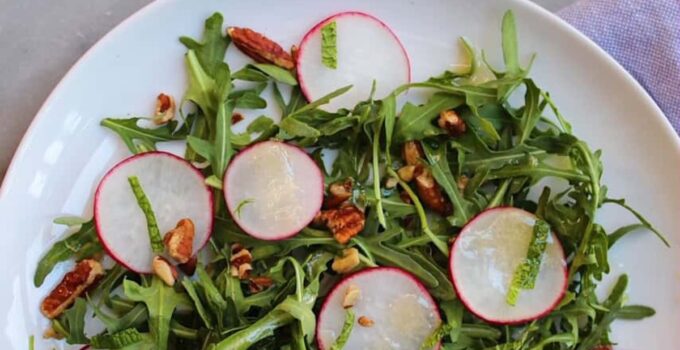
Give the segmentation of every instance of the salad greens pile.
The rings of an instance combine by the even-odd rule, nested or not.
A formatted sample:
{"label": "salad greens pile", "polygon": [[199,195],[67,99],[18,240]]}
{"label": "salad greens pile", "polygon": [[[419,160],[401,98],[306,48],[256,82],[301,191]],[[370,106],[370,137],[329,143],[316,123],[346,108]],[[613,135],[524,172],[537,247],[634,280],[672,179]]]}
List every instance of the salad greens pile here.
{"label": "salad greens pile", "polygon": [[[214,233],[193,276],[182,276],[174,287],[167,286],[158,277],[136,274],[117,264],[106,271],[105,278],[52,323],[53,330],[69,344],[89,344],[92,349],[316,349],[314,338],[317,311],[329,288],[342,277],[330,269],[330,262],[346,247],[360,250],[361,266],[395,266],[411,272],[428,288],[442,310],[443,324],[428,340],[429,346],[441,340],[443,349],[584,349],[610,344],[609,328],[616,319],[641,319],[655,314],[650,307],[624,304],[628,277],[621,275],[607,298],[599,299],[595,292],[598,283],[610,270],[607,251],[625,235],[643,227],[663,237],[622,199],[611,198],[602,182],[601,154],[576,137],[546,91],[540,89],[520,63],[514,18],[508,11],[502,21],[502,46],[505,70],[495,69],[465,41],[461,40],[471,62],[463,70],[447,71],[426,81],[402,86],[381,100],[371,96],[351,109],[329,112],[319,107],[352,88],[346,86],[316,101],[306,102],[292,72],[269,64],[253,63],[233,72],[224,60],[231,39],[223,32],[223,18],[218,12],[206,20],[202,39],[180,38],[186,47],[187,89],[181,105],[195,107],[181,119],[153,129],[140,125],[142,118],[104,119],[101,124],[119,135],[132,154],[155,150],[159,142],[184,140],[188,146],[184,158],[201,166],[216,199]],[[497,326],[483,322],[469,313],[458,299],[447,272],[450,243],[464,224],[484,209],[507,205],[536,213],[559,237],[569,261],[568,289],[560,305],[546,317],[518,326]],[[365,211],[365,229],[345,246],[338,243],[327,230],[307,227],[294,237],[273,244],[247,235],[235,224],[222,201],[221,178],[234,154],[249,145],[269,138],[307,147],[325,174],[326,185],[351,178],[354,186],[351,202]],[[431,173],[454,209],[447,217],[426,208],[410,184],[401,180],[396,172],[403,164],[400,151],[406,141],[419,141]],[[103,254],[92,221],[61,217],[58,221],[76,231],[54,245],[40,261],[33,280],[38,287],[57,264],[70,259],[78,260]],[[236,243],[251,250],[254,275],[270,277],[274,285],[259,292],[230,273],[231,246]],[[282,115],[279,123],[264,115],[253,120],[243,133],[232,132],[232,118],[237,109],[261,109],[272,103],[260,96],[265,89],[271,89]],[[608,233],[596,220],[598,209],[607,204],[619,205],[637,216],[639,222]],[[468,131],[453,138],[435,122],[440,111],[454,109],[465,123]],[[423,104],[406,103],[400,110],[396,99],[407,90],[426,89],[430,98]],[[105,327],[97,336],[86,335],[84,329],[91,312]],[[325,166],[321,156],[329,151],[338,153],[331,166]],[[534,263],[528,256],[525,274],[536,274]],[[532,283],[531,276],[519,277],[518,289]],[[521,105],[510,104],[510,97],[524,92]],[[247,88],[235,88],[235,81],[247,82]],[[537,201],[529,194],[537,188],[541,194]],[[545,178],[558,185],[541,187]],[[397,180],[397,186],[385,185]]]}

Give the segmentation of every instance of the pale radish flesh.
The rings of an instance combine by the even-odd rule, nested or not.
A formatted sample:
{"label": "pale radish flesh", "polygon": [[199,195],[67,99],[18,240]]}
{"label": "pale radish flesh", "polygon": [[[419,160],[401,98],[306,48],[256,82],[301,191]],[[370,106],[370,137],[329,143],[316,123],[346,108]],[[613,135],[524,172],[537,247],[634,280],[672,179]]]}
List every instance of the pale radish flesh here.
{"label": "pale radish flesh", "polygon": [[[322,108],[332,111],[342,108],[352,109],[358,102],[368,99],[374,80],[376,84],[375,98],[383,98],[394,89],[410,81],[410,62],[406,51],[396,36],[384,23],[372,16],[358,12],[346,12],[329,17],[312,28],[305,36],[300,45],[297,61],[297,73],[302,92],[309,101],[314,101],[344,86],[353,85],[352,89],[336,98]],[[321,29],[330,22],[336,22],[337,68],[333,69],[323,65],[321,49],[322,41]]]}
{"label": "pale radish flesh", "polygon": [[300,148],[280,142],[266,141],[254,145],[241,151],[233,160],[226,171],[224,179],[224,194],[229,211],[237,224],[247,233],[254,237],[265,240],[285,239],[295,234],[310,223],[319,211],[323,202],[324,180],[321,171],[313,159]]}
{"label": "pale radish flesh", "polygon": [[161,235],[173,229],[179,220],[187,217],[193,221],[195,228],[195,234],[192,252],[196,253],[208,240],[212,231],[213,217],[213,199],[212,194],[205,184],[205,180],[201,173],[186,161],[172,154],[163,152],[148,152],[125,159],[112,168],[103,178],[96,191],[94,209],[97,232],[101,243],[112,258],[130,270],[140,273],[152,273],[152,260],[155,254],[152,250],[146,218],[140,207],[128,181],[129,177],[136,176],[139,180],[141,187],[148,198],[156,218]]}
{"label": "pale radish flesh", "polygon": [[509,304],[507,300],[508,292],[516,269],[525,259],[533,234],[533,228],[537,219],[533,214],[520,209],[507,207],[490,209],[480,214],[464,227],[455,241],[450,256],[450,272],[459,298],[472,313],[488,322],[500,324],[514,324],[526,322],[546,315],[559,303],[567,287],[566,266],[563,248],[553,232],[548,235],[546,248],[542,256],[538,275],[533,289],[522,289],[514,306]]}
{"label": "pale radish flesh", "polygon": [[[356,320],[344,349],[419,349],[428,337],[441,323],[438,307],[425,288],[416,278],[407,272],[397,268],[380,267],[363,270],[347,277],[336,285],[326,298],[320,312],[317,323],[317,343],[321,350],[329,350],[338,337],[344,324],[347,312],[343,307],[343,301],[349,288],[356,288],[359,292],[359,297],[352,307]],[[374,322],[369,328],[358,324],[358,319],[363,316]]]}

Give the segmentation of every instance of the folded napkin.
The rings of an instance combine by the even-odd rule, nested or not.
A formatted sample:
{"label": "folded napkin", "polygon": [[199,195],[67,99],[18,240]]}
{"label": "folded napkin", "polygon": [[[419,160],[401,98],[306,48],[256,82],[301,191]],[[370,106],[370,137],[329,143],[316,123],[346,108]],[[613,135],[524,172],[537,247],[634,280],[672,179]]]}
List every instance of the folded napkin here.
{"label": "folded napkin", "polygon": [[670,121],[677,133],[680,134],[680,0],[581,0],[559,11],[558,15],[592,39],[627,69],[651,95]]}

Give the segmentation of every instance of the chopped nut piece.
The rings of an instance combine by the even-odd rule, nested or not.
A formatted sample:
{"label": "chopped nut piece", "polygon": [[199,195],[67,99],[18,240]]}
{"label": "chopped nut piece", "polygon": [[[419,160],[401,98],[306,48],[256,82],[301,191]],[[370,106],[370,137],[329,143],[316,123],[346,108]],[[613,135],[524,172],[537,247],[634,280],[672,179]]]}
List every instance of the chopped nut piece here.
{"label": "chopped nut piece", "polygon": [[337,208],[343,203],[351,198],[352,194],[352,189],[353,185],[351,179],[348,179],[342,182],[337,182],[330,184],[328,190],[328,194],[324,201],[324,208],[329,209]]}
{"label": "chopped nut piece", "polygon": [[164,258],[160,256],[154,256],[152,263],[152,269],[155,274],[165,283],[169,286],[173,286],[174,285],[178,275],[176,268],[172,265]]}
{"label": "chopped nut piece", "polygon": [[63,339],[63,335],[62,335],[54,330],[54,328],[50,326],[44,331],[43,335],[43,339],[55,339],[59,340]]}
{"label": "chopped nut piece", "polygon": [[356,285],[350,285],[346,291],[342,303],[343,308],[347,309],[348,308],[352,307],[356,304],[359,299],[361,295],[360,290]]}
{"label": "chopped nut piece", "polygon": [[407,204],[411,204],[413,203],[411,198],[407,192],[403,191],[402,190],[399,194],[400,199],[405,203]]}
{"label": "chopped nut piece", "polygon": [[343,274],[350,272],[360,263],[359,254],[358,249],[354,248],[343,249],[341,257],[336,256],[333,261],[332,265],[332,269],[336,272]]}
{"label": "chopped nut piece", "polygon": [[180,220],[177,224],[175,228],[167,233],[164,238],[164,243],[169,255],[174,259],[181,264],[185,263],[192,257],[193,249],[193,243],[195,234],[195,230],[193,222],[190,219],[186,218]]}
{"label": "chopped nut piece", "polygon": [[462,175],[458,178],[457,182],[457,186],[460,191],[464,191],[467,186],[469,179],[467,176],[463,175]]}
{"label": "chopped nut piece", "polygon": [[299,53],[299,49],[296,45],[292,45],[291,48],[290,53],[291,51],[291,56],[294,62],[297,62]]}
{"label": "chopped nut piece", "polygon": [[453,110],[447,110],[440,112],[438,123],[439,126],[447,131],[450,135],[455,137],[464,134],[466,130],[466,125],[464,120]]}
{"label": "chopped nut piece", "polygon": [[250,277],[248,287],[249,287],[249,291],[254,294],[263,291],[263,290],[268,288],[273,285],[273,281],[271,278],[264,276],[257,276],[255,277]]}
{"label": "chopped nut piece", "polygon": [[418,166],[415,173],[416,186],[418,195],[425,205],[434,211],[442,215],[448,215],[451,210],[451,205],[444,196],[439,185],[436,182],[429,169],[422,166]]}
{"label": "chopped nut piece", "polygon": [[415,141],[409,141],[404,144],[402,154],[403,158],[407,165],[417,165],[421,163],[421,159],[425,156],[424,155],[423,151],[419,142]]}
{"label": "chopped nut piece", "polygon": [[398,174],[401,180],[408,182],[412,181],[416,167],[415,165],[408,165],[403,167],[398,170]]}
{"label": "chopped nut piece", "polygon": [[231,248],[231,256],[230,260],[231,266],[231,275],[240,279],[245,279],[249,277],[249,274],[252,269],[252,256],[250,252],[239,244],[233,244]]}
{"label": "chopped nut piece", "polygon": [[342,244],[346,244],[353,237],[357,235],[363,230],[365,222],[364,213],[355,206],[353,205],[345,205],[345,206],[335,209],[321,211],[314,219],[314,223],[318,225],[325,225],[331,232],[336,240],[337,241]]}
{"label": "chopped nut piece", "polygon": [[360,316],[358,320],[358,324],[363,327],[371,327],[374,325],[374,321],[371,319],[365,316]]}
{"label": "chopped nut piece", "polygon": [[290,54],[284,50],[276,43],[263,35],[248,28],[229,27],[227,31],[235,46],[254,60],[261,63],[270,63],[289,70],[294,68],[295,65]]}
{"label": "chopped nut piece", "polygon": [[191,276],[195,273],[196,268],[197,264],[197,258],[196,256],[192,256],[188,261],[182,264],[177,265],[186,275]]}
{"label": "chopped nut piece", "polygon": [[172,96],[161,93],[157,97],[155,112],[153,119],[153,122],[157,125],[161,125],[166,123],[173,119],[175,115],[175,110],[176,108],[174,99]]}
{"label": "chopped nut piece", "polygon": [[396,187],[398,183],[398,179],[393,177],[388,177],[386,181],[385,182],[385,188],[390,189],[394,188]]}
{"label": "chopped nut piece", "polygon": [[41,311],[47,318],[52,319],[60,315],[66,309],[72,305],[76,298],[80,296],[84,291],[96,282],[98,278],[104,275],[104,270],[100,263],[91,259],[86,259],[79,262],[75,267],[73,271],[67,273],[62,280],[41,304]]}
{"label": "chopped nut piece", "polygon": [[233,112],[232,115],[231,119],[232,125],[234,125],[238,123],[244,119],[244,117],[241,113],[235,112]]}

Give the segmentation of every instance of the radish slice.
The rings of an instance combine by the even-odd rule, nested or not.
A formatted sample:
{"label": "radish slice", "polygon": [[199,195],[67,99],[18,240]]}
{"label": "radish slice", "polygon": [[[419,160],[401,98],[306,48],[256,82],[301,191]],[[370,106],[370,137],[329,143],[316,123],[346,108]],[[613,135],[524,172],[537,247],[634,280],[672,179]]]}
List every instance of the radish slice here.
{"label": "radish slice", "polygon": [[[374,81],[376,82],[376,98],[384,97],[397,87],[410,81],[410,62],[406,51],[397,37],[383,22],[368,14],[357,12],[344,12],[330,17],[315,25],[305,36],[300,44],[297,65],[298,80],[303,93],[309,101],[314,101],[344,86],[353,85],[353,89],[334,99],[324,107],[331,112],[341,108],[352,109],[357,103],[368,98]],[[322,63],[321,44],[322,46],[321,30],[325,25],[335,21],[337,28],[337,69],[331,69]]]}
{"label": "radish slice", "polygon": [[554,233],[549,234],[534,289],[521,289],[515,307],[507,304],[507,294],[516,269],[525,260],[529,246],[533,236],[533,228],[536,218],[533,214],[517,208],[504,207],[491,209],[480,214],[465,226],[456,239],[450,255],[450,273],[460,299],[471,312],[487,322],[499,324],[517,324],[533,320],[544,316],[554,309],[562,298],[567,287],[567,271],[563,248]]}
{"label": "radish slice", "polygon": [[120,162],[107,172],[99,184],[95,195],[94,212],[97,231],[100,241],[110,256],[126,268],[139,273],[152,273],[151,265],[154,254],[151,247],[146,218],[139,206],[128,181],[129,177],[136,176],[150,202],[162,235],[174,228],[180,219],[188,218],[193,221],[195,228],[193,251],[195,254],[207,242],[212,231],[213,221],[213,197],[211,191],[206,187],[203,175],[186,161],[172,154],[164,152],[149,152],[130,157]]}
{"label": "radish slice", "polygon": [[344,349],[419,349],[428,336],[442,323],[437,305],[422,284],[411,274],[401,269],[388,267],[366,269],[347,277],[336,285],[324,301],[317,321],[317,342],[320,350],[330,349],[338,337],[345,321],[347,311],[342,307],[348,288],[357,288],[360,295],[353,307],[357,321],[362,315],[373,321],[372,327],[364,327],[355,322]]}
{"label": "radish slice", "polygon": [[265,140],[241,151],[233,160],[229,166],[224,177],[224,194],[228,208],[235,221],[245,232],[258,239],[269,240],[285,239],[294,235],[310,223],[321,208],[324,191],[324,180],[321,171],[315,162],[300,148],[280,142]]}

